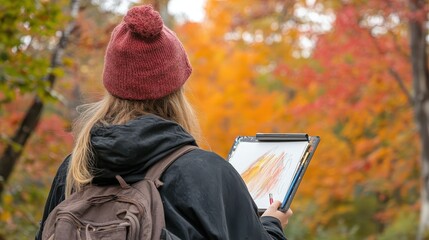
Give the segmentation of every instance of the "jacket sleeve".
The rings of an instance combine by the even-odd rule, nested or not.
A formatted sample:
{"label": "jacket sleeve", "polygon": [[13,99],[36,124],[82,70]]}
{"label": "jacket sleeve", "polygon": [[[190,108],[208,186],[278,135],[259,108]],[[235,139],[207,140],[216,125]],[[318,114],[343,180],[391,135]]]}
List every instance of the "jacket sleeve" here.
{"label": "jacket sleeve", "polygon": [[59,168],[53,180],[49,194],[45,205],[42,219],[39,224],[39,230],[37,231],[35,239],[40,240],[41,239],[45,221],[48,217],[49,213],[60,203],[65,199],[65,186],[67,171],[70,155],[65,158],[65,159]]}
{"label": "jacket sleeve", "polygon": [[229,163],[217,155],[199,150],[195,150],[180,158],[168,168],[163,177],[164,185],[160,190],[164,203],[167,229],[182,239],[262,239],[286,239],[277,218],[259,218],[256,205],[250,195],[241,177]]}
{"label": "jacket sleeve", "polygon": [[283,232],[282,233],[281,228],[282,230],[280,221],[276,218],[269,216],[264,216],[260,218],[263,225],[266,231],[271,235],[272,239],[286,239]]}

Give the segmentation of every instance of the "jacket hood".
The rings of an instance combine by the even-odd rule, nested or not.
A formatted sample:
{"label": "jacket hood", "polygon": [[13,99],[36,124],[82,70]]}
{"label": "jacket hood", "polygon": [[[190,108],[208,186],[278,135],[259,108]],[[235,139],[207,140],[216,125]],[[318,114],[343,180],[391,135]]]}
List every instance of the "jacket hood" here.
{"label": "jacket hood", "polygon": [[179,147],[187,144],[196,145],[194,138],[175,122],[166,120],[157,116],[148,114],[135,119],[123,125],[99,126],[94,126],[91,132],[91,139],[92,149],[94,153],[94,162],[91,168],[94,178],[92,183],[100,185],[109,184],[116,182],[115,175],[121,175],[126,181],[130,183],[144,179],[144,174],[151,165],[160,160]]}

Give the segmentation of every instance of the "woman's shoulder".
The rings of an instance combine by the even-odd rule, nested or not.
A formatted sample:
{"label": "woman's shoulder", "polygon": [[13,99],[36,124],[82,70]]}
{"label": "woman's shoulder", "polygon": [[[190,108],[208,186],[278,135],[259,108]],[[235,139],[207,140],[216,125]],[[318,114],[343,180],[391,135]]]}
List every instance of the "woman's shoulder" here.
{"label": "woman's shoulder", "polygon": [[232,166],[222,157],[216,153],[211,151],[204,150],[199,148],[189,152],[178,159],[173,164],[177,167],[184,167],[187,169],[192,169],[203,170],[202,167],[215,167],[216,169],[210,169],[215,171],[217,168],[228,168]]}
{"label": "woman's shoulder", "polygon": [[71,154],[67,155],[69,156],[66,156],[60,165],[57,171],[56,175],[54,179],[54,181],[56,181],[61,185],[65,185],[69,163],[71,158]]}
{"label": "woman's shoulder", "polygon": [[191,176],[196,177],[206,178],[224,175],[229,175],[232,173],[236,175],[235,169],[223,158],[214,152],[208,151],[198,148],[187,153],[179,158],[166,170],[165,175],[172,175],[182,177],[187,177]]}

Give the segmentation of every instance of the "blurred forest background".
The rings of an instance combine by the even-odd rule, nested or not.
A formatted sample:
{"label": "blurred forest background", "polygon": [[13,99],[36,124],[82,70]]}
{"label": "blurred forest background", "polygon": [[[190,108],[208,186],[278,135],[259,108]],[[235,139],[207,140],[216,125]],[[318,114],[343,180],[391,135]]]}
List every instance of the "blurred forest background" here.
{"label": "blurred forest background", "polygon": [[[428,33],[428,2],[424,0],[205,0],[205,17],[200,21],[192,21],[168,11],[169,0],[135,1],[131,4],[150,3],[159,9],[167,25],[176,31],[188,52],[194,71],[187,85],[189,96],[198,113],[204,137],[200,143],[203,148],[213,150],[225,158],[236,135],[253,135],[257,132],[302,132],[321,136],[322,141],[293,203],[294,215],[286,229],[289,239],[363,239],[376,240],[399,239],[428,239],[429,209],[428,184],[429,180],[429,118]],[[70,129],[79,104],[99,99],[103,92],[101,81],[104,51],[113,28],[123,17],[119,7],[125,1],[80,0],[1,0],[0,8],[0,239],[31,239],[36,232],[51,182],[58,166],[72,148],[73,141]],[[190,0],[180,0],[180,4],[190,6],[194,2]]]}

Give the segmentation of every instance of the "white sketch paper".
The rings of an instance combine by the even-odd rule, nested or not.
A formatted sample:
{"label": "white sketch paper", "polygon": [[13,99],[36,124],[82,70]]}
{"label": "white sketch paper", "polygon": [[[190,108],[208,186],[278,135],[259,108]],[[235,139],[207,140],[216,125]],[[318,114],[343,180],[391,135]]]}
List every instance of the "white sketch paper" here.
{"label": "white sketch paper", "polygon": [[237,141],[228,160],[242,177],[246,184],[252,197],[257,205],[259,209],[265,209],[270,205],[269,194],[271,193],[275,200],[283,201],[284,197],[287,192],[304,153],[309,143],[307,141],[287,142],[259,142]]}

